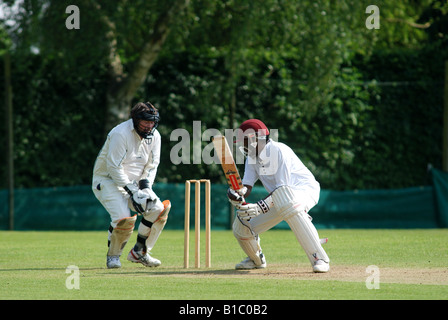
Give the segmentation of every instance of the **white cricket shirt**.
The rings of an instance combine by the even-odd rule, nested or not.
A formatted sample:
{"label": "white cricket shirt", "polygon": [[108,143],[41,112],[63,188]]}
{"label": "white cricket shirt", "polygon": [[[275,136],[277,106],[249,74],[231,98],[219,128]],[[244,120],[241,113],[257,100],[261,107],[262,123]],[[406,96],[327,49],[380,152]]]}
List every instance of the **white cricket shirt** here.
{"label": "white cricket shirt", "polygon": [[246,157],[244,177],[242,182],[246,185],[253,186],[259,179],[269,193],[281,186],[287,185],[297,190],[306,190],[310,191],[316,201],[319,198],[320,186],[311,172],[302,162],[289,146],[284,144],[270,140],[256,159],[250,157]]}
{"label": "white cricket shirt", "polygon": [[110,131],[104,144],[95,162],[93,173],[93,185],[95,185],[105,178],[112,179],[118,187],[123,187],[133,181],[138,181],[141,179],[148,179],[151,185],[153,184],[160,161],[161,139],[160,133],[156,130],[151,138],[142,140],[135,130],[131,119],[116,126]]}

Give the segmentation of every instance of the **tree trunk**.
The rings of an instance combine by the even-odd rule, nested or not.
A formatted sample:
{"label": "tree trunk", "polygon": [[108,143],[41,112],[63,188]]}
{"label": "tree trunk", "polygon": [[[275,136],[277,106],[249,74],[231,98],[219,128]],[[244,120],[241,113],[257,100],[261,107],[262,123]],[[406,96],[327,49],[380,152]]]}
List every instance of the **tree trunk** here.
{"label": "tree trunk", "polygon": [[174,23],[174,19],[189,5],[190,0],[177,0],[172,6],[160,15],[155,24],[154,30],[144,41],[145,45],[140,50],[139,57],[127,74],[123,72],[123,66],[117,52],[114,25],[109,21],[107,21],[111,31],[109,32],[108,37],[110,44],[110,52],[109,56],[110,64],[110,83],[106,98],[107,110],[105,125],[105,131],[107,132],[115,125],[129,118],[131,102],[136,92],[144,82],[150,69],[156,60],[170,31],[170,26]]}

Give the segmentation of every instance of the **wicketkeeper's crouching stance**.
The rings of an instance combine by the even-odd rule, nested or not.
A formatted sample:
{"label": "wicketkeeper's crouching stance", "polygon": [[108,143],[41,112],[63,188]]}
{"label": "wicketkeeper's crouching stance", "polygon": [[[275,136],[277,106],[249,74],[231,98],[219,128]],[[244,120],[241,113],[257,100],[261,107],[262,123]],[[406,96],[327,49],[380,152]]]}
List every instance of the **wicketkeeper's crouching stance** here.
{"label": "wicketkeeper's crouching stance", "polygon": [[[286,221],[304,250],[315,272],[328,272],[330,260],[322,246],[316,229],[311,220],[308,211],[318,203],[320,188],[319,184],[311,173],[289,147],[284,144],[269,140],[269,131],[262,121],[255,119],[249,119],[240,126],[241,132],[245,134],[238,139],[243,143],[241,149],[246,155],[245,169],[243,183],[245,187],[237,192],[230,188],[228,194],[230,201],[237,209],[237,216],[233,225],[233,233],[241,247],[248,257],[236,265],[236,269],[266,268],[266,259],[262,252],[259,235],[275,226],[282,221]],[[268,197],[255,203],[246,203],[243,197],[248,197],[254,184],[259,179],[269,193]]]}
{"label": "wicketkeeper's crouching stance", "polygon": [[94,167],[92,188],[95,195],[110,215],[111,219],[108,237],[107,268],[121,268],[120,257],[125,246],[133,232],[137,217],[131,210],[143,216],[138,228],[138,234],[136,243],[127,256],[127,260],[149,267],[157,267],[162,263],[148,254],[154,246],[166,223],[171,206],[170,200],[161,201],[157,195],[153,192],[152,187],[160,160],[161,137],[156,129],[160,119],[158,110],[148,102],[136,104],[131,111],[131,119],[120,124],[111,130],[98,156]]}

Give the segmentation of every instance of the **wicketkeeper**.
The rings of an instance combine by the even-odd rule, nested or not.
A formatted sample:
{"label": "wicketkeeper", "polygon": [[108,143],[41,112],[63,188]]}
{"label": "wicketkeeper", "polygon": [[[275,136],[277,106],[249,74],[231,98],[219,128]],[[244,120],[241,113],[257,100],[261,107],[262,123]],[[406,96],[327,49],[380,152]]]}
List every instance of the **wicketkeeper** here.
{"label": "wicketkeeper", "polygon": [[131,109],[131,119],[118,125],[110,131],[94,165],[92,187],[95,195],[110,215],[111,219],[108,236],[107,268],[121,268],[120,255],[133,232],[137,217],[137,213],[143,216],[138,228],[138,234],[136,243],[127,256],[127,260],[149,267],[157,267],[162,263],[148,254],[155,244],[166,223],[171,206],[170,201],[166,200],[162,202],[152,189],[160,159],[161,137],[157,129],[160,119],[158,110],[149,102],[144,103],[140,102]]}
{"label": "wicketkeeper", "polygon": [[[262,252],[259,235],[275,226],[282,221],[286,221],[307,255],[314,272],[328,272],[330,268],[329,263],[329,258],[322,246],[316,229],[308,212],[319,201],[320,186],[311,173],[292,150],[285,144],[273,141],[269,137],[269,130],[263,122],[257,119],[249,119],[240,125],[238,141],[242,144],[240,148],[246,156],[243,183],[245,187],[238,193],[230,188],[227,192],[231,203],[237,208],[237,216],[233,225],[233,233],[241,247],[248,257],[236,265],[236,269],[266,268],[266,258]],[[244,199],[250,195],[253,186],[259,179],[270,195],[256,203],[246,203]]]}

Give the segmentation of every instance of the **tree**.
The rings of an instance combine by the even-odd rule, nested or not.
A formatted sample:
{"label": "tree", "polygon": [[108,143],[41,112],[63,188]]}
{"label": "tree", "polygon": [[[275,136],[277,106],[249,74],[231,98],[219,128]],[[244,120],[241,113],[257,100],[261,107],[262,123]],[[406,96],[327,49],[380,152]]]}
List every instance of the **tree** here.
{"label": "tree", "polygon": [[[177,0],[169,2],[167,6],[162,8],[159,13],[153,24],[149,29],[145,22],[141,25],[137,24],[142,35],[142,43],[135,47],[131,55],[135,57],[131,65],[127,66],[123,63],[123,57],[120,57],[119,49],[117,45],[119,36],[116,23],[106,13],[102,12],[100,4],[95,4],[101,19],[108,28],[106,35],[109,42],[109,54],[108,54],[110,73],[110,84],[107,93],[107,108],[106,129],[110,128],[119,121],[127,118],[131,102],[137,91],[144,82],[150,69],[156,60],[170,32],[172,25],[182,12],[189,5],[190,0]],[[130,2],[125,1],[123,10],[126,11],[125,5],[129,6]],[[122,36],[125,42],[127,38]],[[128,40],[131,42],[135,40]]]}
{"label": "tree", "polygon": [[[192,131],[193,120],[201,120],[203,128],[235,128],[241,121],[251,117],[263,118],[271,128],[279,129],[281,140],[288,143],[316,174],[324,187],[341,189],[355,186],[398,186],[402,180],[394,177],[395,185],[379,178],[385,167],[380,152],[394,150],[387,129],[394,128],[402,146],[415,136],[432,138],[437,132],[437,127],[428,134],[399,135],[401,111],[402,98],[396,91],[373,85],[371,80],[393,71],[402,72],[404,63],[416,56],[410,51],[426,47],[426,30],[435,39],[444,38],[430,45],[441,49],[446,40],[443,22],[447,14],[442,0],[378,2],[381,12],[381,30],[368,30],[365,26],[367,1],[347,0],[189,0],[118,0],[114,1],[76,0],[80,13],[80,29],[68,30],[66,26],[68,0],[4,0],[0,5],[4,12],[0,19],[12,43],[12,59],[14,95],[14,125],[19,129],[15,136],[17,185],[26,187],[85,184],[90,182],[91,168],[107,131],[122,118],[127,118],[129,108],[138,100],[147,99],[158,105],[163,118],[159,129],[165,139],[163,156],[158,181],[180,182],[186,176],[206,176],[216,180],[223,177],[218,166],[194,165],[175,165],[170,162],[170,134],[176,127]],[[386,99],[394,103],[398,120],[383,121]],[[367,160],[377,171],[359,169],[363,177],[347,177],[346,173]],[[409,68],[413,79],[418,80],[427,62],[433,64],[435,58],[416,63],[417,68]],[[401,48],[404,55],[381,55],[390,48]],[[417,19],[424,8],[428,9],[429,19]],[[405,185],[417,179],[418,173],[403,180]],[[372,53],[382,61],[379,69],[371,57]],[[429,95],[436,96],[434,87],[425,87]],[[398,172],[398,164],[389,162],[390,168]],[[430,28],[424,29],[412,26],[429,24]],[[417,166],[416,162],[407,162],[409,167]],[[431,120],[431,109],[424,116]],[[427,100],[423,91],[420,99]],[[432,144],[421,141],[429,148]],[[392,79],[400,79],[401,73]]]}
{"label": "tree", "polygon": [[[28,51],[30,47],[35,47],[40,53],[49,57],[57,56],[65,58],[63,71],[75,71],[79,74],[87,70],[95,64],[105,63],[109,73],[108,86],[105,99],[106,107],[105,131],[124,119],[128,117],[132,100],[145,80],[150,69],[156,60],[173,26],[182,18],[184,10],[188,7],[190,0],[152,1],[141,0],[131,1],[126,0],[101,2],[94,0],[83,0],[75,2],[80,11],[81,29],[69,31],[65,29],[66,9],[73,1],[24,0],[21,4],[21,9],[14,15],[18,26],[14,31],[19,46]],[[15,1],[7,1],[11,7]],[[79,61],[84,59],[84,63],[80,65]]]}

